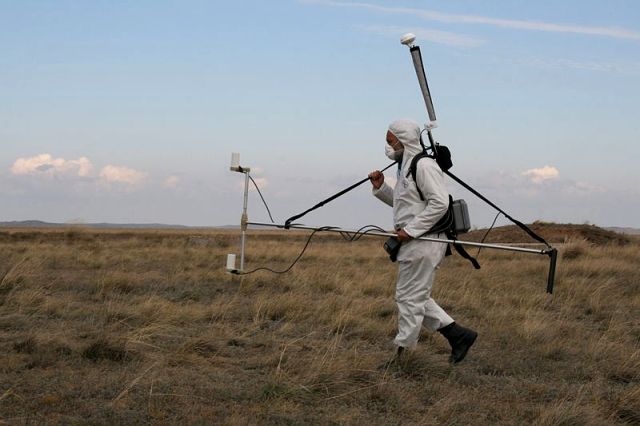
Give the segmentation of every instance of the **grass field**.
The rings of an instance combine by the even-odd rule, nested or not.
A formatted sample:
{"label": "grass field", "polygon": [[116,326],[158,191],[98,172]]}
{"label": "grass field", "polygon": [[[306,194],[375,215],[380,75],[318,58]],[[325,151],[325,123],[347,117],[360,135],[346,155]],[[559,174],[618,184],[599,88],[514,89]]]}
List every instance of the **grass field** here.
{"label": "grass field", "polygon": [[[454,367],[447,363],[449,347],[443,337],[424,332],[417,349],[401,364],[388,369],[380,368],[391,356],[396,324],[394,290],[396,267],[386,259],[379,239],[365,238],[351,244],[331,235],[317,235],[299,264],[285,276],[260,272],[243,278],[223,273],[226,253],[238,251],[236,231],[101,231],[71,228],[60,230],[4,229],[0,238],[0,424],[58,423],[343,424],[640,424],[640,241],[598,241],[598,245],[574,236],[561,246],[555,295],[545,295],[547,257],[486,250],[479,255],[483,268],[477,272],[459,256],[448,257],[437,275],[433,296],[461,323],[477,329],[480,337],[465,361]],[[285,268],[299,253],[307,234],[250,231],[247,267]]]}

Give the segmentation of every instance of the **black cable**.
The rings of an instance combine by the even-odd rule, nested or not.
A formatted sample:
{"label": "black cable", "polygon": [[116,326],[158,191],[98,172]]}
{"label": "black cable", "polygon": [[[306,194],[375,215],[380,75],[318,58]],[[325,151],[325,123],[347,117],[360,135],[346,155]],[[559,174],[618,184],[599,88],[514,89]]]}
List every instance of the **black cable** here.
{"label": "black cable", "polygon": [[372,231],[387,232],[386,230],[376,225],[365,225],[359,229],[354,233],[350,233],[345,231],[339,233],[345,240],[350,242],[357,241],[363,236]]}
{"label": "black cable", "polygon": [[248,176],[251,181],[254,185],[266,209],[268,213],[270,219],[272,223],[276,223],[275,222],[272,216],[269,208],[258,186],[249,173]]}
{"label": "black cable", "polygon": [[300,254],[296,258],[290,266],[284,270],[278,271],[266,267],[262,267],[246,272],[241,272],[235,271],[231,273],[238,275],[246,275],[254,273],[258,271],[263,270],[277,274],[283,274],[287,272],[292,269],[294,265],[298,262],[305,252],[313,237],[317,232],[329,229],[332,229],[336,227],[325,226],[327,227],[316,228],[311,234],[307,240]]}
{"label": "black cable", "polygon": [[[501,213],[502,212],[498,212],[495,217],[490,227],[486,232],[480,242],[481,244],[484,243],[485,240],[489,233],[493,228],[497,220]],[[477,258],[479,255],[480,251],[482,247],[479,247],[478,249],[475,257]]]}
{"label": "black cable", "polygon": [[[313,230],[313,231],[307,240],[302,250],[290,266],[284,270],[278,271],[266,267],[262,267],[246,272],[231,272],[236,275],[247,275],[262,270],[278,274],[283,274],[291,270],[296,263],[301,259],[312,239],[317,232],[338,228],[333,226],[326,226]],[[344,231],[339,234],[347,241],[352,242],[358,240],[369,232],[375,231],[386,232],[384,229],[376,225],[366,225],[357,230],[354,234]]]}
{"label": "black cable", "polygon": [[[289,229],[293,221],[298,219],[302,217],[308,213],[316,209],[321,207],[326,204],[341,196],[357,187],[365,182],[369,181],[371,179],[368,177],[361,180],[346,188],[326,199],[318,203],[312,207],[308,209],[303,212],[293,216],[289,218],[285,221],[284,229]],[[381,170],[383,172],[398,162],[395,161]]]}

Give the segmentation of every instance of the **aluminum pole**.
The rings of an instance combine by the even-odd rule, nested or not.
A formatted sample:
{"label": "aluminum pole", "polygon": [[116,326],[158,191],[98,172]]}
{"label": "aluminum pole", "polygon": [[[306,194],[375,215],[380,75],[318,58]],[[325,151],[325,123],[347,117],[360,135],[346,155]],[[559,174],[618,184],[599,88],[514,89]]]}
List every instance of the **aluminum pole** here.
{"label": "aluminum pole", "polygon": [[245,249],[246,232],[248,223],[248,217],[247,213],[248,201],[249,177],[249,170],[243,172],[245,175],[244,195],[243,206],[243,212],[241,218],[241,246],[240,267],[240,271],[244,271]]}
{"label": "aluminum pole", "polygon": [[[502,245],[482,243],[468,241],[444,239],[427,237],[420,237],[415,239],[434,242],[458,244],[475,247],[479,247],[510,251],[546,255],[550,254],[548,249],[532,249]],[[293,229],[307,230],[312,231],[322,229],[323,232],[348,233],[361,233],[364,235],[383,237],[397,237],[395,233],[375,231],[364,232],[356,230],[337,228],[331,228],[327,229],[302,225],[291,224],[288,228]],[[276,228],[281,229],[286,229],[284,224],[276,224],[257,222],[247,222],[247,225]]]}

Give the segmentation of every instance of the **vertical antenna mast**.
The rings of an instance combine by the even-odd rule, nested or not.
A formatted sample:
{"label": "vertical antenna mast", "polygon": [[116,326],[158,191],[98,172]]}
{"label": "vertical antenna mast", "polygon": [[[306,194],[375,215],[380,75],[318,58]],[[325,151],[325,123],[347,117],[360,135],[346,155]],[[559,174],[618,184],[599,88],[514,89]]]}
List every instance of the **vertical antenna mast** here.
{"label": "vertical antenna mast", "polygon": [[430,130],[437,127],[437,120],[428,84],[420,49],[420,47],[414,44],[416,37],[413,33],[408,33],[401,37],[401,43],[409,47],[415,70],[428,114],[429,119],[429,123],[427,123],[426,128]]}

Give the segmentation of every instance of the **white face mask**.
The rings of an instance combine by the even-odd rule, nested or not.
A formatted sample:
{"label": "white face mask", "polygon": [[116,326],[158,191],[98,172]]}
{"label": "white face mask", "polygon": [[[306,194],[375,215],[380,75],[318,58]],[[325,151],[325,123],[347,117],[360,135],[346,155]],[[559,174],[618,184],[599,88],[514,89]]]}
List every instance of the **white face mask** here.
{"label": "white face mask", "polygon": [[387,143],[385,146],[385,152],[386,156],[392,160],[396,161],[400,161],[402,159],[404,148],[401,149],[397,151],[391,146]]}

